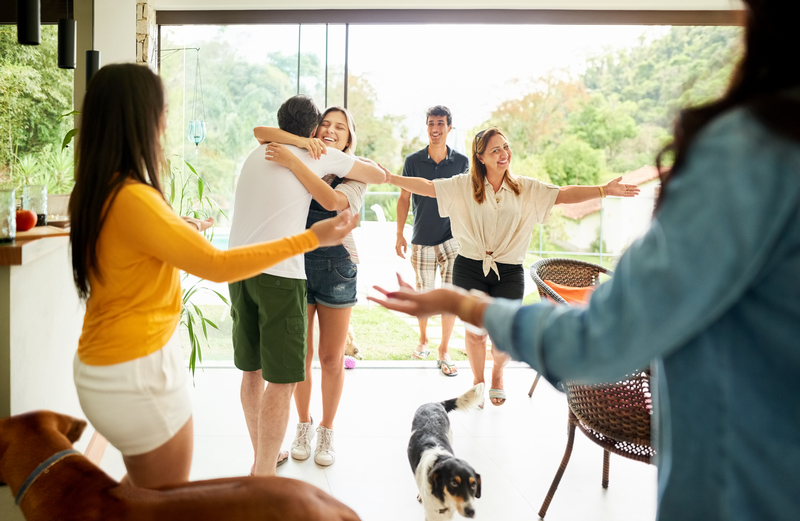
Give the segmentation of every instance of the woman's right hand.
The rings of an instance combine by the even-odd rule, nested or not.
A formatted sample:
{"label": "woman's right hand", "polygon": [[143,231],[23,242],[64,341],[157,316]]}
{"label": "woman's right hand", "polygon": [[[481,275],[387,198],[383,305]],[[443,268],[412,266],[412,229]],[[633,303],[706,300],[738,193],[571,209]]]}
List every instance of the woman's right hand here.
{"label": "woman's right hand", "polygon": [[358,223],[358,219],[353,217],[349,209],[344,211],[335,217],[314,223],[309,229],[317,236],[319,243],[319,247],[326,247],[340,245],[345,237],[355,228]]}
{"label": "woman's right hand", "polygon": [[327,146],[324,141],[313,137],[311,137],[304,140],[300,147],[306,149],[312,159],[320,159],[321,155],[326,154],[327,150]]}

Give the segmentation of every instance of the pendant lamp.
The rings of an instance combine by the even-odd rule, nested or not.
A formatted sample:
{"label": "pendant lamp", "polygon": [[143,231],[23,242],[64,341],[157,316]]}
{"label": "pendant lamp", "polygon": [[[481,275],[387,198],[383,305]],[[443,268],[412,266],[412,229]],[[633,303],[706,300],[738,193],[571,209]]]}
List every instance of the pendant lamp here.
{"label": "pendant lamp", "polygon": [[67,3],[67,17],[59,20],[58,25],[58,67],[64,69],[75,69],[77,60],[76,56],[77,38],[77,21],[69,18],[69,3]]}
{"label": "pendant lamp", "polygon": [[96,50],[86,50],[86,83],[87,89],[91,79],[95,73],[99,71],[100,65],[100,51]]}
{"label": "pendant lamp", "polygon": [[86,80],[85,84],[87,89],[93,75],[99,70],[101,61],[100,51],[96,50],[93,50],[94,46],[94,30],[95,12],[94,8],[95,0],[92,0],[92,50],[86,50]]}
{"label": "pendant lamp", "polygon": [[39,45],[41,40],[40,30],[41,20],[41,5],[40,0],[17,0],[17,29],[18,43],[26,45]]}

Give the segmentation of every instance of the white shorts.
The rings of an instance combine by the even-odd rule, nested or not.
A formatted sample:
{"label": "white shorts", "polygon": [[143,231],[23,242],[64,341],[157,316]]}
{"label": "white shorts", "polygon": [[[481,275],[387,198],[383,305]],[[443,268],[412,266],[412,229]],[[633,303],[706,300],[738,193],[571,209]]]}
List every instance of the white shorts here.
{"label": "white shorts", "polygon": [[76,354],[74,361],[74,379],[81,406],[87,418],[94,428],[125,456],[134,456],[154,450],[169,440],[184,426],[191,416],[191,404],[186,385],[186,372],[181,349],[179,332],[178,328],[163,348],[144,357],[118,364],[103,366],[93,366],[82,363]]}

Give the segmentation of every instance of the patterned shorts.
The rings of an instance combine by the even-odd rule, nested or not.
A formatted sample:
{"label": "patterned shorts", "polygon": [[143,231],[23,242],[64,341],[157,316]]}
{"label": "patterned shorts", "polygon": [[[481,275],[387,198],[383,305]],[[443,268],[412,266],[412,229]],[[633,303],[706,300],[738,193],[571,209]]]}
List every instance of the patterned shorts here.
{"label": "patterned shorts", "polygon": [[452,284],[453,267],[460,248],[458,241],[454,237],[439,245],[431,246],[412,245],[411,262],[416,274],[416,291],[426,291],[434,289],[434,285],[437,265],[438,265],[443,284]]}

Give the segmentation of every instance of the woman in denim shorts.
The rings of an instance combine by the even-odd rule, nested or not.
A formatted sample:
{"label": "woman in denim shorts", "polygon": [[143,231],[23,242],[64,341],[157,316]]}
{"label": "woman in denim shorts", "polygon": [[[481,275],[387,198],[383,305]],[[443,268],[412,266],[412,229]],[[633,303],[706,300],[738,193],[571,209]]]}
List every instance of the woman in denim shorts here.
{"label": "woman in denim shorts", "polygon": [[[323,408],[322,420],[316,431],[318,438],[313,460],[319,465],[328,466],[334,463],[333,424],[343,390],[344,380],[344,347],[347,339],[352,308],[357,303],[357,252],[351,234],[341,246],[318,249],[305,255],[305,267],[307,280],[308,328],[307,340],[306,381],[297,384],[294,394],[299,420],[291,450],[292,458],[302,461],[309,458],[314,434],[310,412],[312,381],[311,365],[314,353],[314,317],[319,320],[319,353]],[[325,112],[314,138],[303,138],[269,127],[258,127],[253,131],[260,143],[270,142],[265,157],[290,169],[314,197],[310,206],[307,227],[349,208],[354,215],[359,214],[367,186],[361,182],[329,176],[320,179],[279,142],[307,149],[311,156],[318,158],[329,146],[354,156],[356,145],[355,123],[349,112],[342,107],[330,107]]]}

